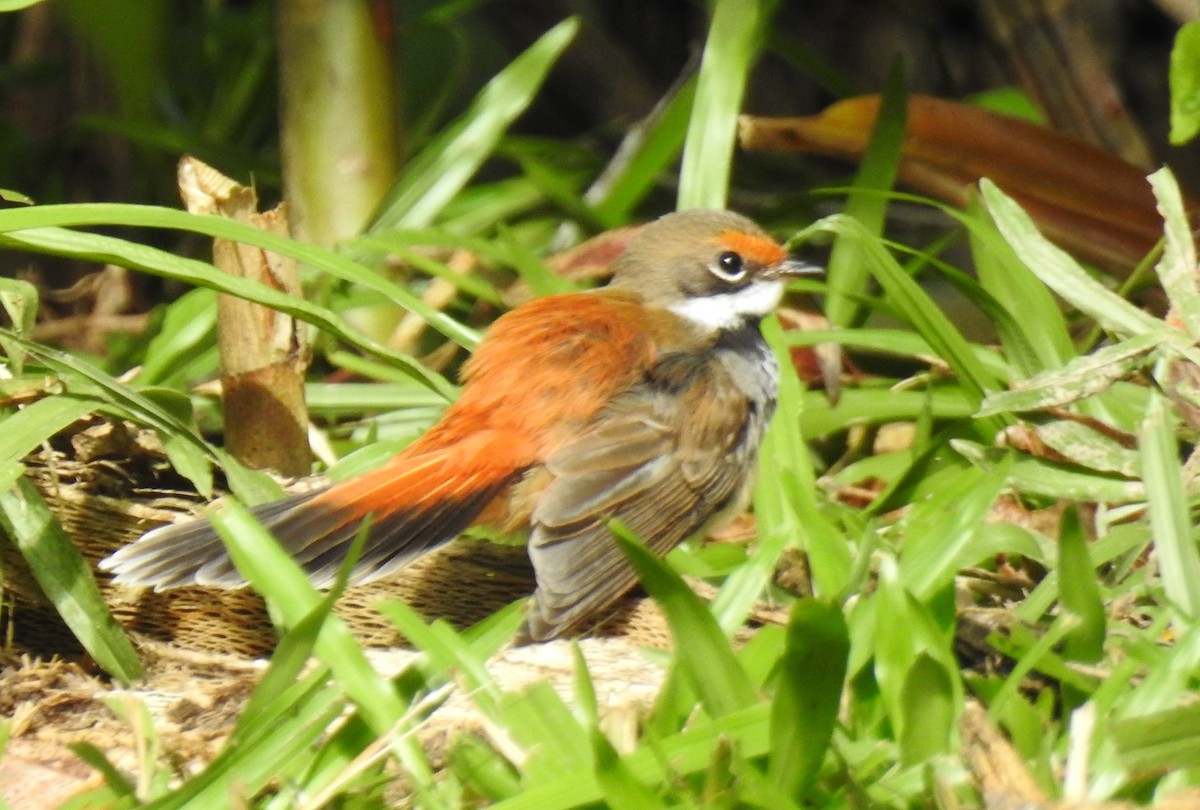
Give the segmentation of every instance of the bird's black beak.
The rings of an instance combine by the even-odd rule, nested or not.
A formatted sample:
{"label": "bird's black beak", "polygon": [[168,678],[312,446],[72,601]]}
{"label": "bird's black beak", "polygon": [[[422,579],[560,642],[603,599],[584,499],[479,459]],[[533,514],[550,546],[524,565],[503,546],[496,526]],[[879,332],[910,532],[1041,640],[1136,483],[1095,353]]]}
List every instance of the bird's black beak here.
{"label": "bird's black beak", "polygon": [[784,279],[805,276],[820,275],[825,272],[825,268],[796,258],[788,258],[770,268],[764,275],[769,279]]}

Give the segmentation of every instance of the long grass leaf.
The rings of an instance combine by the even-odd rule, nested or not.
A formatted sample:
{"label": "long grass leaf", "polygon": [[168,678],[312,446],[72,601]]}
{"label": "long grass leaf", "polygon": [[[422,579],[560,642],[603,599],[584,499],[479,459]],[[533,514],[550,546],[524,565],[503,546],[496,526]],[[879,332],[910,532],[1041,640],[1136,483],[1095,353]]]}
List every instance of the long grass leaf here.
{"label": "long grass leaf", "polygon": [[840,706],[850,647],[850,638],[844,615],[840,607],[805,598],[795,604],[788,626],[786,648],[779,660],[771,713],[771,749],[768,774],[778,790],[799,802],[803,800],[813,784],[828,751]]}
{"label": "long grass leaf", "polygon": [[1088,663],[1099,662],[1103,656],[1106,631],[1105,610],[1095,568],[1089,553],[1087,540],[1076,508],[1072,507],[1065,511],[1059,536],[1058,585],[1062,607],[1079,618],[1079,622],[1068,634],[1065,641],[1065,653],[1068,658]]}
{"label": "long grass leaf", "polygon": [[701,697],[708,712],[715,717],[726,715],[752,705],[756,699],[753,685],[734,655],[730,645],[710,611],[678,574],[614,522],[613,528],[618,543],[636,571],[644,587],[663,609],[676,641],[677,661],[689,683]]}
{"label": "long grass leaf", "polygon": [[591,736],[595,757],[595,768],[596,780],[602,792],[607,806],[613,810],[650,810],[668,807],[648,787],[639,780],[622,761],[619,755],[605,736],[598,729],[592,731]]}
{"label": "long grass leaf", "polygon": [[[431,799],[432,770],[415,740],[405,735],[396,736],[395,731],[404,718],[408,708],[393,688],[376,673],[345,625],[335,616],[322,623],[315,646],[319,658],[330,667],[341,686],[354,702],[364,720],[378,736],[387,736],[398,758],[412,776],[420,792]],[[287,626],[296,626],[322,605],[322,600],[301,569],[269,536],[245,507],[231,500],[225,508],[211,513],[210,518],[238,568],[257,591],[272,603]]]}
{"label": "long grass leaf", "polygon": [[[769,749],[769,703],[762,702],[748,708],[708,722],[698,723],[686,731],[654,742],[625,757],[624,762],[633,774],[644,783],[658,783],[684,775],[699,774],[711,765],[714,747],[720,739],[728,739],[744,757],[763,756]],[[494,810],[563,810],[602,801],[603,795],[594,773],[563,773],[549,782],[529,787],[520,794],[493,806]]]}
{"label": "long grass leaf", "polygon": [[178,210],[151,206],[105,203],[38,206],[0,211],[0,245],[112,263],[223,292],[276,309],[322,329],[377,356],[384,357],[436,388],[447,389],[446,382],[405,356],[388,350],[346,327],[341,318],[327,309],[293,297],[257,282],[230,276],[207,263],[181,257],[155,248],[104,235],[71,230],[75,227],[109,225],[178,229],[252,245],[293,258],[340,279],[357,283],[419,316],[437,330],[469,349],[478,344],[478,334],[442,312],[432,309],[409,291],[345,256],[217,216],[193,214]]}
{"label": "long grass leaf", "polygon": [[988,447],[965,440],[953,439],[950,444],[956,451],[974,465],[989,470],[1010,459],[1011,465],[1007,479],[1008,485],[1020,492],[1048,497],[1090,502],[1126,503],[1143,500],[1146,496],[1146,488],[1141,482],[1088,472],[1055,462],[1024,456],[1007,449]]}
{"label": "long grass leaf", "polygon": [[1194,621],[1200,618],[1200,556],[1193,533],[1178,455],[1178,445],[1165,400],[1160,394],[1151,397],[1149,410],[1139,432],[1139,442],[1146,499],[1162,583],[1168,599],[1185,616]]}
{"label": "long grass leaf", "polygon": [[980,184],[984,201],[1000,232],[1030,270],[1058,295],[1095,320],[1104,328],[1125,337],[1162,331],[1163,324],[1105,288],[1088,274],[1069,254],[1052,244],[1040,232],[1030,216],[1011,198],[990,181],[984,178]]}
{"label": "long grass leaf", "polygon": [[1156,267],[1156,273],[1171,305],[1171,313],[1193,339],[1200,339],[1200,288],[1197,281],[1198,266],[1195,240],[1178,183],[1169,167],[1163,167],[1149,176],[1159,212],[1163,215],[1165,224],[1165,243],[1163,253]]}
{"label": "long grass leaf", "polygon": [[95,410],[99,404],[93,399],[65,394],[60,394],[33,402],[13,414],[0,418],[0,461],[19,461],[58,432]]}
{"label": "long grass leaf", "polygon": [[727,198],[737,122],[750,70],[762,47],[765,28],[778,4],[778,0],[716,0],[702,59],[695,100],[684,146],[678,200],[678,208],[724,208]]}
{"label": "long grass leaf", "polygon": [[12,488],[0,494],[0,526],[26,559],[39,586],[79,641],[105,671],[127,685],[141,676],[142,670],[138,656],[121,627],[109,612],[88,566],[33,484],[21,476]]}
{"label": "long grass leaf", "polygon": [[[985,390],[996,390],[999,386],[995,377],[979,362],[967,342],[932,300],[865,228],[855,220],[844,215],[834,215],[820,220],[799,233],[793,241],[800,242],[819,232],[828,231],[852,238],[860,244],[865,261],[898,313],[912,324],[939,357],[943,358],[955,371],[968,394],[977,401],[982,399]],[[990,426],[998,429],[1001,424],[988,422]]]}
{"label": "long grass leaf", "polygon": [[528,106],[542,85],[550,69],[578,31],[579,23],[574,19],[568,19],[557,25],[541,37],[486,85],[463,116],[426,146],[399,178],[370,231],[428,227],[451,199],[457,195],[493,151],[508,127]]}
{"label": "long grass leaf", "polygon": [[[858,221],[866,231],[876,237],[882,235],[889,199],[885,192],[892,188],[897,174],[904,139],[907,105],[903,64],[897,60],[892,65],[869,140],[852,185],[847,195],[844,213]],[[861,243],[857,238],[842,236],[835,240],[827,268],[828,290],[825,300],[825,314],[832,324],[846,328],[859,325],[866,312],[861,298],[866,294],[870,273],[863,258]]]}
{"label": "long grass leaf", "polygon": [[924,763],[948,751],[956,717],[955,702],[951,678],[944,666],[927,653],[920,653],[905,675],[901,693],[902,714],[903,720],[900,737],[901,762],[908,765]]}
{"label": "long grass leaf", "polygon": [[1074,349],[1061,308],[1008,242],[1003,239],[994,222],[982,206],[977,195],[972,195],[968,214],[973,215],[974,223],[968,230],[973,262],[980,283],[1010,317],[1002,319],[993,318],[1002,344],[1018,377],[1027,378],[1041,371],[1059,367],[1074,355]]}

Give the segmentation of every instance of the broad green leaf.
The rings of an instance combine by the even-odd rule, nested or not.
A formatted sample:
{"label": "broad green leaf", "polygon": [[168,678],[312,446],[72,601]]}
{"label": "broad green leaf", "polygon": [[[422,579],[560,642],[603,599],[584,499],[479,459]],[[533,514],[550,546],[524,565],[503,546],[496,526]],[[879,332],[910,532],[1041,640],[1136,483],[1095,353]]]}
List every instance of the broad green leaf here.
{"label": "broad green leaf", "polygon": [[[831,343],[872,353],[917,359],[927,362],[936,360],[936,354],[927,342],[914,332],[896,329],[863,328],[852,329],[816,329],[792,330],[784,334],[784,340],[788,346],[810,346]],[[1007,365],[999,353],[991,348],[971,343],[970,348],[984,367],[997,378],[1007,374]]]}
{"label": "broad green leaf", "polygon": [[141,385],[160,385],[186,383],[212,375],[218,370],[219,362],[216,346],[216,297],[210,289],[196,289],[183,294],[166,308],[161,327],[147,345],[141,369],[136,379]]}
{"label": "broad green leaf", "polygon": [[35,5],[44,0],[0,0],[0,13],[20,10]]}
{"label": "broad green leaf", "polygon": [[1064,316],[1058,304],[1009,243],[1004,240],[987,212],[980,204],[978,196],[973,195],[970,204],[971,221],[968,231],[976,273],[983,288],[990,293],[1008,317],[993,319],[1002,344],[1017,376],[1023,380],[1045,370],[1060,367],[1075,354]]}
{"label": "broad green leaf", "polygon": [[1109,728],[1119,756],[1124,765],[1131,771],[1161,772],[1173,769],[1193,769],[1200,760],[1200,704],[1194,703],[1189,705],[1112,723]]}
{"label": "broad green leaf", "polygon": [[528,686],[519,693],[508,692],[501,695],[497,705],[497,726],[504,729],[516,745],[526,752],[527,758],[522,768],[525,784],[530,785],[551,782],[560,774],[590,772],[594,762],[593,750],[586,730],[581,726],[563,700],[547,681],[539,681]]}
{"label": "broad green leaf", "polygon": [[[934,616],[935,600],[919,601],[902,585],[896,563],[892,557],[886,556],[880,560],[878,589],[875,595],[873,636],[866,644],[875,651],[874,670],[888,716],[902,739],[906,723],[913,719],[908,713],[907,682],[913,662],[921,655],[927,655],[946,672],[958,672],[958,664],[952,649],[953,641],[953,615],[945,610],[941,622]],[[949,687],[954,705],[960,708],[963,700],[961,681],[954,678]]]}
{"label": "broad green leaf", "polygon": [[472,789],[493,801],[498,801],[516,796],[521,792],[521,783],[512,766],[492,747],[475,735],[465,734],[457,736],[449,753],[449,766],[454,775]]}
{"label": "broad green leaf", "polygon": [[804,420],[800,427],[805,439],[818,439],[857,425],[873,425],[916,419],[927,409],[933,418],[941,420],[961,420],[970,418],[978,408],[979,400],[962,386],[952,385],[938,385],[925,390],[895,390],[865,386],[842,391],[836,404],[831,404],[824,391],[807,392],[803,398]]}
{"label": "broad green leaf", "polygon": [[920,601],[930,600],[935,593],[951,583],[958,569],[966,559],[980,558],[971,548],[977,528],[984,523],[993,505],[1007,482],[1012,463],[1011,459],[1003,460],[986,473],[969,469],[954,482],[915,506],[911,514],[905,519],[906,539],[899,562],[901,582]]}
{"label": "broad green leaf", "polygon": [[803,801],[814,782],[829,748],[840,707],[850,645],[849,633],[841,607],[805,598],[794,605],[787,630],[786,648],[778,661],[771,715],[771,749],[768,774],[776,789],[799,802]]}
{"label": "broad green leaf", "polygon": [[596,780],[602,791],[607,806],[613,810],[650,810],[668,807],[652,791],[637,778],[623,762],[607,738],[597,729],[593,729],[590,736],[595,754],[595,766]]}
{"label": "broad green leaf", "polygon": [[21,476],[12,488],[0,493],[0,526],[24,557],[41,589],[79,641],[105,671],[127,685],[143,674],[138,656],[121,627],[109,612],[88,566],[33,484]]}
{"label": "broad green leaf", "polygon": [[[667,780],[704,772],[710,766],[715,746],[722,740],[728,740],[745,757],[765,756],[769,749],[768,715],[769,703],[760,702],[753,706],[713,720],[693,723],[686,731],[660,739],[641,747],[623,760],[633,775],[645,784],[663,783]],[[561,773],[551,781],[529,787],[520,794],[493,806],[493,810],[563,810],[601,801],[604,796],[593,772]]]}

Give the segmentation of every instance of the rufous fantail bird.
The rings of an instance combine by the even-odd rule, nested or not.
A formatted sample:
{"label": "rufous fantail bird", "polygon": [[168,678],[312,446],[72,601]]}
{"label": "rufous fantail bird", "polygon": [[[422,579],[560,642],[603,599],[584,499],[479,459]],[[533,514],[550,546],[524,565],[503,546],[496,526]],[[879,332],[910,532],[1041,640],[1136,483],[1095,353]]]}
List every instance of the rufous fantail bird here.
{"label": "rufous fantail bird", "polygon": [[[429,431],[380,468],[331,485],[259,506],[253,512],[318,586],[331,586],[364,518],[372,516],[365,544],[350,577],[355,584],[385,577],[475,525],[529,530],[528,552],[538,581],[525,635],[537,641],[580,631],[636,584],[636,576],[607,525],[614,517],[661,555],[745,503],[763,433],[775,407],[778,367],[758,324],[779,303],[787,278],[818,270],[796,260],[748,218],[720,210],[692,210],[665,216],[645,227],[615,262],[612,282],[602,289],[549,296],[519,306],[497,320],[464,368],[462,394]],[[245,584],[208,521],[199,520],[157,528],[102,562],[122,583],[167,588],[186,585],[237,587]]]}

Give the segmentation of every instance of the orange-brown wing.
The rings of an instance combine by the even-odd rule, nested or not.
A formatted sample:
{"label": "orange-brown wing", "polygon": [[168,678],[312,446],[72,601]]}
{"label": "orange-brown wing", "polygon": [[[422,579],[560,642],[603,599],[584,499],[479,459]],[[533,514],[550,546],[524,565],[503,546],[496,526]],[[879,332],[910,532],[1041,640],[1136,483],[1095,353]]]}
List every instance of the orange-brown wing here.
{"label": "orange-brown wing", "polygon": [[483,426],[529,439],[537,461],[578,433],[612,397],[638,383],[658,357],[646,320],[645,310],[628,292],[600,291],[550,296],[527,303],[498,319],[464,369],[465,390],[443,419],[418,444],[422,447],[451,445]]}

